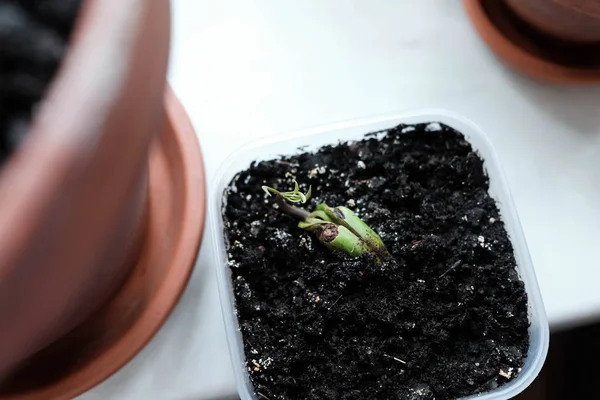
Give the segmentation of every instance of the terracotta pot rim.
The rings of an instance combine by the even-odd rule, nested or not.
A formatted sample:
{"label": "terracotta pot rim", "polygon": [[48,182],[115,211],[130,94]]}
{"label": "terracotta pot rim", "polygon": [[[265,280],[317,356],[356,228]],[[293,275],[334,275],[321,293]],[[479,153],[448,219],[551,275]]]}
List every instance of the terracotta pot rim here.
{"label": "terracotta pot rim", "polygon": [[[174,126],[173,132],[179,133],[177,138],[187,170],[182,171],[185,175],[185,182],[193,181],[192,175],[198,175],[199,181],[195,184],[186,184],[186,206],[198,209],[197,219],[187,219],[181,237],[185,239],[179,244],[173,261],[174,265],[188,265],[185,275],[169,275],[159,291],[139,318],[140,322],[131,327],[108,351],[100,356],[90,365],[84,367],[71,376],[69,380],[81,379],[81,383],[64,393],[64,398],[74,397],[90,389],[104,381],[134,358],[151,340],[166,321],[178,302],[191,276],[199,252],[204,230],[206,214],[206,190],[203,161],[200,148],[192,124],[183,107],[171,88],[167,85],[165,96],[166,119]],[[99,363],[103,364],[104,374],[94,374],[89,372],[90,367],[97,368]],[[134,327],[145,323],[153,326],[144,332],[138,332]],[[167,307],[158,307],[162,302],[167,303]],[[60,382],[55,388],[60,389]]]}
{"label": "terracotta pot rim", "polygon": [[497,26],[493,23],[484,9],[481,0],[464,0],[463,2],[468,16],[478,33],[493,51],[514,68],[532,77],[560,84],[587,84],[600,82],[600,68],[581,68],[565,66],[531,54],[505,36]]}

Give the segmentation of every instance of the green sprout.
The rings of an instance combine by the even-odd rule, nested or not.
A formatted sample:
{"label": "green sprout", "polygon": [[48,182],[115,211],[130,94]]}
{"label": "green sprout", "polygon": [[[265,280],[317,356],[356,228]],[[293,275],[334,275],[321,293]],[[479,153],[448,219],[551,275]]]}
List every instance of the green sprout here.
{"label": "green sprout", "polygon": [[311,196],[311,187],[305,195],[300,191],[298,183],[294,180],[295,189],[290,192],[282,192],[267,186],[261,187],[269,195],[275,195],[279,210],[300,219],[299,227],[314,234],[320,242],[333,252],[342,252],[353,257],[357,257],[369,253],[380,255],[389,255],[379,235],[374,231],[351,210],[341,206],[331,208],[324,203],[319,203],[312,213],[304,209],[296,207],[290,204],[305,204]]}
{"label": "green sprout", "polygon": [[295,187],[292,192],[281,192],[273,188],[266,186],[262,186],[263,191],[265,191],[267,195],[275,194],[273,195],[280,196],[291,203],[296,203],[294,204],[300,203],[304,204],[311,196],[311,191],[312,187],[310,185],[306,194],[301,193],[299,190],[299,186],[296,180],[294,180]]}

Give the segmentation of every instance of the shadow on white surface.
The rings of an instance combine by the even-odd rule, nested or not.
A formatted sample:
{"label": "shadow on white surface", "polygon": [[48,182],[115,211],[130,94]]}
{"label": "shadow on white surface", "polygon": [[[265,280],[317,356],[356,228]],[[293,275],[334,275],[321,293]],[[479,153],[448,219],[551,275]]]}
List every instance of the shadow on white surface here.
{"label": "shadow on white surface", "polygon": [[563,134],[577,134],[596,137],[600,136],[600,86],[580,86],[572,87],[551,85],[532,80],[515,73],[512,81],[521,87],[522,93],[546,118],[564,128]]}

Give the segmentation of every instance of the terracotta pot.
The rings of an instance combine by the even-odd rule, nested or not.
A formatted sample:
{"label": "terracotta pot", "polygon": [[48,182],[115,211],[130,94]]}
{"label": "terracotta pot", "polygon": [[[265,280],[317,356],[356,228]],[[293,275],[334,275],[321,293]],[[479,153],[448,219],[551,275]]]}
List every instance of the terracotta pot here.
{"label": "terracotta pot", "polygon": [[535,28],[560,40],[578,42],[600,42],[600,1],[594,0],[506,0],[506,2],[513,11]]}
{"label": "terracotta pot", "polygon": [[24,360],[71,330],[100,308],[123,284],[136,260],[146,233],[148,188],[148,160],[150,147],[161,125],[163,99],[169,47],[169,0],[135,1],[109,0],[86,0],[78,21],[72,45],[23,145],[10,159],[0,173],[0,244],[0,377]]}
{"label": "terracotta pot", "polygon": [[177,302],[193,270],[204,226],[206,190],[202,160],[195,134],[183,108],[171,90],[167,89],[164,102],[166,117],[150,149],[147,212],[148,217],[142,244],[129,277],[109,302],[73,330],[30,358],[9,376],[0,388],[0,400],[46,400],[71,399],[105,379],[120,368],[140,351],[159,329]]}
{"label": "terracotta pot", "polygon": [[465,7],[471,21],[479,34],[499,57],[514,68],[534,78],[561,84],[586,84],[600,82],[600,6],[600,2],[592,0],[588,1],[580,0],[464,0]]}

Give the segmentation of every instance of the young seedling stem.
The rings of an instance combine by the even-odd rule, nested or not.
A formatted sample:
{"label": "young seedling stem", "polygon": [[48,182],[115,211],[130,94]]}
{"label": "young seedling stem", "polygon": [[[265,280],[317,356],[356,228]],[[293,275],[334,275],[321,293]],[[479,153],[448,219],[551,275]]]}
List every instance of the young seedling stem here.
{"label": "young seedling stem", "polygon": [[300,220],[298,226],[314,234],[320,242],[333,252],[342,252],[354,257],[360,256],[369,253],[379,255],[389,255],[380,237],[350,209],[341,206],[332,208],[323,203],[318,204],[316,208],[312,213],[302,208],[297,207],[291,204],[305,204],[311,196],[311,186],[305,195],[300,191],[298,183],[294,180],[294,190],[289,192],[282,192],[267,186],[261,187],[269,195],[276,195],[275,201],[280,211],[288,214]]}

